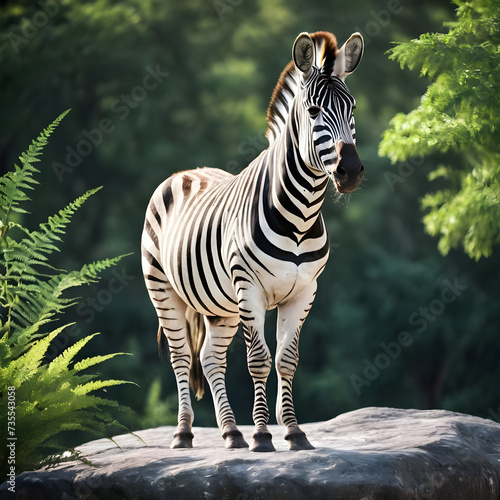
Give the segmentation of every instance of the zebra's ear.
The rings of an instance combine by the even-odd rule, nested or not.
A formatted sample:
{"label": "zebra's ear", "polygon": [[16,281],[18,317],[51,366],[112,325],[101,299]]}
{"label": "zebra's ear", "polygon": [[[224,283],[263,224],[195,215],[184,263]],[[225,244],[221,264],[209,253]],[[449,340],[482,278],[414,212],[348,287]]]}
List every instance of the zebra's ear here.
{"label": "zebra's ear", "polygon": [[313,42],[308,33],[303,32],[295,40],[292,51],[293,59],[296,68],[306,77],[308,76],[315,60],[315,47]]}
{"label": "zebra's ear", "polygon": [[337,76],[343,80],[351,73],[355,71],[362,57],[364,49],[364,41],[362,35],[357,32],[352,34],[340,49],[335,60],[333,75]]}

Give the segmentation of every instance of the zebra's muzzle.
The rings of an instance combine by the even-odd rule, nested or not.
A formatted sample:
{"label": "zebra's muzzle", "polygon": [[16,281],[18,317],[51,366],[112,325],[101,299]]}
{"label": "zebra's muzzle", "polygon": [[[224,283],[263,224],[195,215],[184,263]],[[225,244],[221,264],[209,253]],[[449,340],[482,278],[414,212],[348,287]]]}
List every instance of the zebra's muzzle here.
{"label": "zebra's muzzle", "polygon": [[364,167],[358,155],[354,144],[343,144],[340,151],[338,164],[333,169],[333,177],[336,187],[339,192],[344,194],[353,192],[358,186],[364,174]]}

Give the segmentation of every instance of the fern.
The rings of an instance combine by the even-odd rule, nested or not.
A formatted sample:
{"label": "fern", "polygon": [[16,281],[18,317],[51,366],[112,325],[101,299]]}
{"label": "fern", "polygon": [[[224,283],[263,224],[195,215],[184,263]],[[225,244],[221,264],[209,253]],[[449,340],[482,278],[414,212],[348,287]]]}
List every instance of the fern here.
{"label": "fern", "polygon": [[[61,450],[56,438],[61,431],[86,431],[102,436],[112,427],[119,425],[109,413],[109,409],[122,409],[117,402],[97,395],[108,387],[129,383],[121,380],[99,380],[96,375],[87,373],[87,369],[124,353],[116,353],[75,360],[82,349],[96,334],[87,336],[66,349],[50,362],[46,361],[49,348],[54,340],[68,325],[49,331],[44,331],[47,324],[60,318],[61,313],[78,301],[64,294],[69,289],[96,281],[101,272],[117,263],[122,257],[102,260],[85,265],[79,271],[68,271],[57,269],[50,264],[50,255],[60,250],[59,245],[73,215],[99,188],[88,191],[40,225],[37,230],[29,230],[21,224],[10,220],[11,213],[29,214],[21,205],[30,199],[27,193],[38,184],[33,176],[40,171],[32,165],[37,162],[48,139],[67,112],[65,112],[40,134],[20,157],[21,166],[15,165],[14,170],[0,178],[0,288],[1,320],[0,325],[0,426],[2,434],[7,432],[7,400],[8,387],[15,387],[16,406],[16,473],[46,463],[49,452]],[[1,474],[7,473],[7,458],[0,460]]]}
{"label": "fern", "polygon": [[[40,225],[40,231],[30,231],[16,223],[7,223],[4,227],[20,230],[24,237],[18,241],[12,238],[5,232],[3,239],[5,273],[0,276],[10,292],[6,298],[6,304],[9,308],[10,320],[14,322],[16,326],[26,327],[30,324],[42,323],[50,320],[52,316],[73,304],[72,300],[63,301],[58,299],[66,289],[93,281],[97,276],[99,271],[116,263],[119,259],[110,260],[84,267],[78,272],[61,272],[53,277],[50,273],[56,270],[48,263],[48,256],[55,251],[59,251],[57,244],[62,241],[60,236],[71,220],[71,216],[81,207],[90,196],[97,192],[100,188],[89,191]],[[40,277],[50,278],[41,282]],[[45,273],[40,272],[40,268],[44,269]]]}
{"label": "fern", "polygon": [[[103,436],[110,425],[116,425],[115,420],[107,413],[101,410],[106,407],[119,408],[116,402],[91,394],[108,387],[127,383],[119,380],[96,380],[94,375],[81,374],[82,371],[95,364],[93,359],[77,363],[71,369],[70,365],[78,353],[95,335],[90,335],[66,350],[48,364],[42,364],[52,340],[67,327],[63,326],[45,337],[33,343],[25,353],[17,359],[11,360],[8,366],[0,368],[0,383],[2,387],[15,386],[18,405],[16,411],[16,466],[21,462],[23,469],[35,467],[44,455],[42,451],[47,440],[63,430],[75,430],[91,432]],[[118,355],[113,354],[98,359],[98,362]],[[54,443],[49,448],[58,449]]]}

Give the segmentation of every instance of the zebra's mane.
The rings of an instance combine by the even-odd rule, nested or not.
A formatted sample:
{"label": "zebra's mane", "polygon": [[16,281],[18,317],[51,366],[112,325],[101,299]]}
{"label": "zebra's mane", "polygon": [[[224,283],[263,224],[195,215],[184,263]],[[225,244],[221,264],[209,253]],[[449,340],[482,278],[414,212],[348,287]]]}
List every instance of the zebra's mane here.
{"label": "zebra's mane", "polygon": [[[284,128],[291,104],[295,96],[300,84],[300,74],[295,67],[293,61],[290,61],[282,72],[276,85],[273,91],[272,97],[267,112],[267,119],[268,127],[266,133],[266,137],[271,145],[281,134]],[[337,42],[336,38],[332,33],[320,31],[309,35],[315,44],[316,62],[313,64],[323,73],[331,74],[338,51]]]}

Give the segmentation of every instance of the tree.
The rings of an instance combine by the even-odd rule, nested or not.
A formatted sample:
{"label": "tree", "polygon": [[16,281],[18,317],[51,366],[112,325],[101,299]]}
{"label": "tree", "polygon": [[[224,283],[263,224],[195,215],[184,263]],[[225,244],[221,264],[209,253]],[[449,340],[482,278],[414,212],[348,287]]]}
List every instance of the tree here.
{"label": "tree", "polygon": [[419,69],[421,75],[427,75],[431,82],[418,107],[407,114],[399,113],[393,118],[380,143],[379,153],[395,162],[437,154],[440,164],[429,173],[429,180],[444,179],[444,183],[435,192],[426,194],[421,200],[422,208],[428,211],[423,219],[426,231],[434,236],[439,235],[438,247],[443,254],[461,245],[469,256],[476,259],[492,255],[494,245],[500,241],[500,144],[498,140],[500,121],[500,94],[498,90],[500,79],[500,3],[494,0],[453,1],[458,5],[456,21],[444,24],[449,28],[448,33],[427,33],[414,40],[396,45],[390,52],[390,58],[411,69]]}

